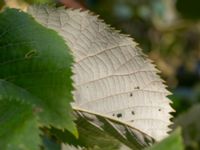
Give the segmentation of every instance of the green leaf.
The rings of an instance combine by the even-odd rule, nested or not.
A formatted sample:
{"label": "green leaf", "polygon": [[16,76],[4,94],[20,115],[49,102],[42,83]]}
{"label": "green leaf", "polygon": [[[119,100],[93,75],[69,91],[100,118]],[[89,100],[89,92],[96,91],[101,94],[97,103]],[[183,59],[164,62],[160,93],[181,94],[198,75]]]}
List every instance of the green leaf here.
{"label": "green leaf", "polygon": [[52,130],[51,132],[55,134],[60,140],[65,142],[69,144],[69,145],[73,145],[77,147],[79,146],[90,149],[100,150],[117,150],[121,148],[122,147],[128,147],[131,149],[137,150],[150,146],[153,142],[154,144],[154,139],[142,132],[134,128],[129,125],[119,121],[119,120],[98,114],[97,114],[83,110],[78,109],[74,109],[74,112],[77,119],[76,122],[79,133],[79,138],[77,139],[70,133],[67,131],[64,132],[53,129]]}
{"label": "green leaf", "polygon": [[180,128],[179,128],[175,130],[171,135],[160,142],[147,149],[148,150],[184,150],[183,141],[182,142],[181,132]]}
{"label": "green leaf", "polygon": [[[72,111],[70,104],[72,97],[71,93],[72,87],[71,75],[72,75],[71,69],[72,57],[69,53],[68,48],[62,38],[55,32],[40,25],[29,15],[14,9],[7,9],[0,14],[0,79],[8,81],[18,87],[28,92],[36,98],[32,99],[26,98],[23,100],[37,107],[39,121],[40,125],[47,126],[53,126],[62,129],[67,129],[76,135],[77,133],[75,126],[73,122]],[[9,92],[7,93],[14,97],[16,93],[13,95]]]}
{"label": "green leaf", "polygon": [[41,141],[39,134],[40,133],[36,119],[36,118],[33,113],[31,108],[30,105],[11,99],[7,98],[5,99],[1,99],[0,102],[0,149],[3,150],[37,150],[39,149],[39,145]]}
{"label": "green leaf", "polygon": [[[23,149],[38,150],[40,142],[39,131],[38,127],[36,125],[36,120],[28,109],[27,105],[23,105],[18,102],[13,102],[13,101],[8,103],[4,101],[1,101],[1,112],[0,110],[1,117],[0,117],[2,121],[1,120],[0,126],[1,124],[0,137],[0,149],[5,150],[13,150],[11,149],[19,150]],[[2,109],[2,107],[8,108],[10,109]]]}
{"label": "green leaf", "polygon": [[192,150],[196,150],[200,149],[200,119],[199,121],[200,113],[200,104],[195,104],[194,106],[190,108],[187,112],[183,113],[177,117],[174,121],[175,122],[174,127],[180,126],[182,128],[184,143],[186,148]]}

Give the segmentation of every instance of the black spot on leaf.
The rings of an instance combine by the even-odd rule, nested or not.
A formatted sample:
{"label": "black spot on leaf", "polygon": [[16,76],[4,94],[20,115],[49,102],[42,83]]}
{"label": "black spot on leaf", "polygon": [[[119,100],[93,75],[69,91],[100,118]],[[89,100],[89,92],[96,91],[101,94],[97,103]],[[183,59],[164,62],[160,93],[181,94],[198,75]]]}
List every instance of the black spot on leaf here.
{"label": "black spot on leaf", "polygon": [[130,113],[133,115],[135,115],[135,112],[133,111]]}
{"label": "black spot on leaf", "polygon": [[122,116],[121,112],[120,114],[119,112],[117,115],[118,118],[121,118]]}
{"label": "black spot on leaf", "polygon": [[130,93],[130,97],[134,96],[132,95],[134,94]]}
{"label": "black spot on leaf", "polygon": [[134,87],[134,89],[141,89],[139,88],[141,87],[138,86]]}

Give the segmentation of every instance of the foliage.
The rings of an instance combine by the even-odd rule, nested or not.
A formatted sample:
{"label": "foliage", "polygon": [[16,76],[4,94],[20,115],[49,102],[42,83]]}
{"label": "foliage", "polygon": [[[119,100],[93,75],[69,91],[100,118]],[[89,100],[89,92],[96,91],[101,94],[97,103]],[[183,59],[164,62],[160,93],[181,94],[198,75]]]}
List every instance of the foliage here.
{"label": "foliage", "polygon": [[181,136],[180,128],[176,129],[172,134],[171,132],[171,135],[159,143],[152,146],[153,147],[148,148],[148,150],[184,150],[183,143]]}
{"label": "foliage", "polygon": [[71,145],[84,147],[90,149],[100,149],[105,150],[107,149],[112,150],[116,150],[125,145],[130,148],[136,150],[144,148],[151,145],[155,142],[154,139],[142,132],[135,128],[116,119],[86,111],[77,109],[74,109],[76,118],[78,119],[74,122],[76,122],[79,133],[79,137],[77,140],[71,133],[67,132],[69,131],[61,132],[58,130],[54,130],[51,132],[57,136],[61,140],[65,138],[67,143]]}
{"label": "foliage", "polygon": [[[0,88],[1,108],[5,107],[1,112],[2,121],[1,122],[1,142],[5,142],[0,145],[5,145],[7,141],[5,136],[4,128],[10,124],[10,128],[16,131],[16,135],[21,129],[23,134],[27,135],[27,132],[33,130],[37,133],[30,134],[38,140],[39,133],[38,128],[44,126],[48,127],[53,126],[60,129],[67,129],[74,134],[77,134],[75,126],[72,121],[71,108],[70,103],[72,99],[71,91],[72,87],[72,83],[70,78],[71,74],[71,68],[72,59],[71,55],[67,52],[68,48],[60,37],[53,31],[45,28],[34,21],[32,17],[24,13],[14,9],[7,9],[0,14],[0,34],[1,32],[0,41],[0,76],[1,80]],[[14,133],[9,143],[20,144]],[[16,114],[9,111],[13,107],[16,102],[16,107],[18,106],[23,107],[16,110]],[[21,122],[11,119],[11,118],[17,118],[25,120]],[[2,149],[13,149],[8,144],[7,147]],[[10,119],[14,123],[10,122],[6,116],[10,116]],[[31,144],[38,144],[37,140]],[[26,144],[26,140],[20,142]],[[10,103],[14,103],[13,104],[9,106]],[[19,124],[23,123],[24,126]],[[21,126],[22,129],[18,128]]]}
{"label": "foliage", "polygon": [[[97,84],[86,86],[82,79],[91,80],[96,76],[95,80],[101,80],[101,74],[106,72],[104,66],[99,60],[103,62],[108,55],[115,65],[109,67],[109,60],[104,65],[110,70],[132,55],[124,55],[124,49],[118,45],[123,51],[116,49],[111,55],[104,52],[107,47],[102,41],[106,39],[106,43],[119,43],[128,39],[126,36],[122,36],[100,21],[95,17],[84,21],[84,17],[92,14],[84,11],[78,19],[74,13],[79,11],[71,11],[67,17],[63,9],[55,8],[54,12],[61,11],[61,16],[57,16],[47,9],[43,12],[38,10],[36,20],[43,25],[39,25],[31,16],[16,9],[4,9],[0,14],[0,149],[33,150],[41,149],[52,150],[70,149],[75,150],[98,150],[103,149],[118,150],[141,149],[145,147],[151,150],[161,149],[174,150],[184,149],[179,128],[164,140],[149,147],[154,141],[155,137],[152,133],[153,138],[147,135],[147,130],[142,126],[157,127],[150,123],[127,123],[123,117],[127,114],[117,109],[116,114],[111,111],[106,112],[105,106],[112,108],[113,103],[94,103],[96,107],[84,104],[86,100],[95,99],[101,96],[106,96],[107,85],[102,82]],[[146,1],[128,0],[124,1],[118,0],[105,1],[93,0],[88,0],[80,3],[98,13],[108,22],[124,32],[129,33],[139,41],[146,52],[155,60],[159,67],[163,71],[163,75],[174,95],[170,97],[176,103],[172,104],[176,110],[174,127],[182,126],[182,136],[187,150],[199,150],[199,106],[191,107],[199,102],[200,94],[199,50],[200,29],[198,20],[200,15],[199,10],[198,0],[194,0],[189,3],[185,0],[158,0]],[[136,83],[145,83],[147,78],[140,79],[136,78],[134,84],[127,80],[129,84],[124,84],[126,80],[116,80],[111,89],[117,88],[117,82],[124,92],[129,86],[133,88]],[[79,63],[79,59],[83,54],[91,57],[92,53],[88,51],[91,47],[95,51],[97,46],[103,50],[102,57],[97,57],[99,50],[93,59],[85,59],[92,61],[91,66],[89,62]],[[142,59],[147,60],[143,54],[139,53],[143,58],[132,63],[128,62],[122,69],[120,73],[127,72],[126,68],[138,66],[142,69]],[[143,120],[159,116],[159,112],[155,116],[145,108],[142,112],[146,112],[143,117],[134,118],[131,120],[139,119]],[[58,1],[50,0],[22,0],[30,4],[37,3],[53,3]],[[140,101],[142,105],[146,105],[147,99],[163,99],[153,95],[145,95]],[[71,76],[74,81],[75,91],[73,92],[75,100],[73,104],[74,115],[71,114],[72,90],[72,83]],[[135,99],[140,99],[141,94],[128,93],[128,97]],[[73,6],[72,0],[62,0],[66,5]],[[101,36],[101,32],[106,30],[111,36]],[[149,87],[151,91],[156,87],[156,91],[162,88],[153,85]],[[75,62],[72,61],[69,49],[73,52]],[[137,52],[138,47],[130,46],[133,52]],[[124,103],[117,103],[116,108],[122,107]],[[158,117],[158,120],[165,117],[164,121],[172,116]],[[4,5],[4,1],[0,1],[0,10]],[[115,41],[117,36],[121,37],[120,41]],[[77,131],[73,122],[74,117],[77,127]],[[114,58],[116,53],[120,61]],[[71,28],[65,28],[68,23]],[[84,70],[77,69],[79,65]],[[50,15],[46,19],[43,15]],[[83,100],[83,104],[76,101]],[[88,71],[87,76],[83,70]],[[150,74],[148,79],[154,77]],[[122,102],[124,97],[119,97]],[[154,110],[154,104],[150,109]],[[159,101],[155,104],[161,105]],[[188,109],[186,113],[180,114]],[[169,130],[165,129],[165,133]]]}
{"label": "foliage", "polygon": [[[199,0],[194,0],[190,1],[184,0],[176,0],[178,1],[170,0],[144,0],[140,1],[136,0],[111,0],[107,1],[99,0],[89,0],[84,4],[89,8],[98,14],[107,22],[116,28],[121,30],[125,33],[132,35],[137,41],[139,41],[141,46],[148,55],[154,60],[158,67],[162,72],[162,77],[165,79],[170,91],[173,91],[173,100],[175,104],[178,100],[179,105],[172,105],[177,110],[176,116],[180,113],[187,110],[192,105],[199,101],[199,93],[197,89],[200,84],[199,64],[200,56],[199,54],[200,50],[200,26],[198,17],[194,20],[193,18],[200,15],[200,9]],[[177,5],[181,5],[182,12],[177,10]],[[185,20],[184,13],[191,14]],[[128,12],[124,13],[125,10],[129,10]]]}
{"label": "foliage", "polygon": [[[126,33],[131,34],[138,42],[139,40],[141,46],[148,55],[154,60],[158,67],[162,71],[162,75],[173,94],[170,98],[173,102],[172,106],[177,111],[171,115],[182,118],[182,113],[189,112],[196,105],[200,103],[200,28],[199,18],[200,14],[200,9],[199,0],[190,0],[192,1],[184,0],[144,0],[140,1],[136,0],[130,0],[122,1],[118,0],[114,1],[88,0],[85,4],[88,8],[99,14],[107,22]],[[199,118],[200,117],[199,113],[193,114],[189,113],[186,118],[179,123],[174,119],[177,124],[182,126],[184,141],[190,141],[189,143],[185,142],[186,149],[191,150],[199,150],[198,133],[198,128],[196,127],[189,128],[185,126],[192,120],[191,126],[198,126]],[[124,13],[124,9],[129,10],[128,12]]]}
{"label": "foliage", "polygon": [[[36,20],[45,26],[58,32],[64,39],[73,52],[75,59],[73,70],[74,74],[73,78],[75,87],[74,96],[75,100],[73,106],[90,111],[119,119],[148,134],[157,140],[162,139],[169,130],[168,125],[169,127],[171,115],[169,113],[174,110],[169,106],[170,101],[166,96],[170,94],[166,89],[161,78],[156,74],[159,72],[147,57],[143,53],[136,43],[129,37],[119,33],[107,25],[89,12],[76,10],[66,10],[61,7],[57,8],[44,6],[33,6],[28,9],[28,12],[34,16]],[[103,39],[108,39],[109,43],[106,41]],[[59,20],[55,20],[55,18],[59,18]],[[152,127],[148,127],[150,123]],[[116,88],[116,82],[118,83]]]}
{"label": "foliage", "polygon": [[175,123],[174,127],[181,126],[183,130],[183,133],[184,141],[186,149],[190,150],[192,149],[196,149],[196,150],[200,149],[200,123],[199,119],[200,115],[200,104],[196,105],[191,108],[186,112],[180,115],[175,119]]}
{"label": "foliage", "polygon": [[13,98],[13,99],[9,98],[5,98],[0,100],[0,112],[1,116],[0,119],[2,120],[0,124],[0,149],[9,150],[13,149],[18,150],[24,149],[37,150],[39,146],[40,143],[41,145],[41,140],[39,135],[40,133],[38,126],[37,120],[35,114],[34,114],[30,105]]}

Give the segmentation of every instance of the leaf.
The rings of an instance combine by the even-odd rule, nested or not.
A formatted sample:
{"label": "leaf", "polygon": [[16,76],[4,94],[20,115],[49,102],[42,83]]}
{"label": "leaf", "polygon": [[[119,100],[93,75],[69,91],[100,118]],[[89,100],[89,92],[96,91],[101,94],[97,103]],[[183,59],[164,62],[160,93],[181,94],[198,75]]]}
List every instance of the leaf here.
{"label": "leaf", "polygon": [[150,148],[146,149],[149,150],[184,150],[183,143],[181,136],[181,131],[179,127],[178,129],[177,129],[168,137],[159,143],[158,143],[154,145]]}
{"label": "leaf", "polygon": [[197,104],[191,108],[186,112],[178,116],[174,121],[174,128],[178,126],[180,126],[182,128],[184,141],[186,148],[192,150],[198,150],[200,147],[200,119],[199,121],[200,115],[200,104]]}
{"label": "leaf", "polygon": [[[62,38],[58,36],[56,32],[45,28],[36,22],[34,20],[31,16],[15,9],[7,9],[0,14],[0,79],[5,80],[26,91],[36,98],[34,99],[29,99],[30,97],[23,99],[26,103],[29,103],[37,108],[39,122],[40,126],[53,126],[62,129],[67,129],[77,135],[71,112],[72,112],[70,104],[72,100],[71,89],[72,91],[71,68],[72,58],[68,51],[68,48]],[[15,96],[19,94],[7,91],[8,96],[12,96],[15,100]]]}
{"label": "leaf", "polygon": [[[80,139],[81,141],[81,136],[82,134],[83,138],[88,135],[88,139],[90,141],[85,141],[89,144],[85,144],[85,146],[90,145],[96,145],[100,143],[99,147],[102,149],[103,145],[105,150],[107,146],[107,149],[109,144],[108,141],[112,144],[110,145],[115,147],[109,149],[116,149],[120,147],[120,145],[116,140],[111,137],[113,137],[117,138],[120,141],[125,144],[129,147],[136,150],[137,149],[141,149],[145,147],[150,146],[154,141],[153,139],[144,133],[126,124],[115,119],[100,115],[101,114],[95,114],[91,112],[85,111],[86,110],[75,109],[75,116],[79,119],[77,119],[76,123],[78,127],[80,135]],[[88,131],[93,132],[93,133],[88,134],[87,135]],[[104,133],[105,131],[107,134],[106,136]],[[96,143],[97,144],[92,144],[92,142]],[[90,137],[89,136],[94,136],[92,137],[94,138]],[[94,140],[90,140],[92,139],[96,139]]]}
{"label": "leaf", "polygon": [[121,34],[114,30],[104,23],[91,13],[87,11],[74,10],[70,9],[66,10],[63,8],[55,8],[47,6],[32,6],[27,11],[39,22],[46,27],[53,29],[59,33],[63,37],[70,48],[75,58],[75,63],[73,68],[74,76],[73,75],[75,89],[74,94],[75,102],[73,106],[97,113],[108,116],[112,116],[144,132],[157,140],[160,140],[167,135],[169,130],[168,126],[170,122],[171,115],[169,113],[173,110],[169,104],[170,102],[166,96],[170,94],[165,88],[165,86],[159,76],[157,75],[158,71],[151,62],[142,52],[135,42],[130,37]]}
{"label": "leaf", "polygon": [[40,133],[38,126],[38,125],[35,114],[33,112],[32,106],[22,101],[27,98],[32,98],[30,94],[15,86],[5,81],[0,80],[0,149],[5,150],[21,150],[23,149],[38,150],[39,146],[40,143],[41,145],[41,140],[39,135]]}
{"label": "leaf", "polygon": [[87,110],[74,109],[74,112],[77,119],[76,122],[79,134],[79,138],[77,139],[70,133],[67,131],[63,132],[58,130],[52,130],[52,132],[58,139],[76,147],[80,146],[85,148],[86,149],[105,150],[109,149],[110,150],[120,150],[122,146],[123,147],[128,147],[132,149],[137,150],[144,148],[151,145],[154,143],[154,139],[142,132],[132,127],[131,126],[113,118],[112,118],[98,114],[95,114],[91,112],[85,111]]}

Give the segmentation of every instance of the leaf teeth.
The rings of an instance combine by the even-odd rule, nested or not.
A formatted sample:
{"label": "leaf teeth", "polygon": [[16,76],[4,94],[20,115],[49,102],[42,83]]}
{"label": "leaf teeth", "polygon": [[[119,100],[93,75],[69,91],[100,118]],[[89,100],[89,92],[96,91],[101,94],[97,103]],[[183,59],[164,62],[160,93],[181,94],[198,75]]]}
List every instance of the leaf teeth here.
{"label": "leaf teeth", "polygon": [[[41,140],[39,136],[40,131],[37,122],[37,117],[32,110],[32,105],[31,105],[24,100],[27,98],[27,93],[24,91],[6,81],[4,81],[0,80],[0,93],[1,97],[0,102],[0,114],[1,118],[0,135],[1,135],[0,139],[1,143],[0,147],[3,149],[6,149],[8,143],[9,144],[9,148],[14,149],[15,149],[21,145],[23,145],[25,149],[34,149],[34,150],[39,148],[39,144],[41,144]],[[30,136],[30,133],[34,133],[32,134]],[[5,90],[5,93],[2,92]],[[3,84],[1,83],[4,82]]]}
{"label": "leaf teeth", "polygon": [[[171,94],[166,88],[163,81],[159,76],[160,71],[156,68],[154,63],[142,52],[141,48],[139,48],[137,43],[128,35],[123,34],[106,24],[93,13],[89,11],[81,10],[80,9],[76,10],[69,9],[65,11],[64,9],[53,10],[52,14],[53,18],[47,14],[43,14],[35,16],[41,22],[48,27],[57,31],[65,40],[69,45],[75,58],[75,63],[73,67],[73,76],[75,92],[73,92],[75,101],[74,106],[81,106],[90,110],[91,111],[101,113],[104,115],[112,115],[112,111],[120,114],[118,119],[125,121],[130,120],[134,120],[135,115],[131,115],[131,110],[138,107],[140,114],[146,112],[147,110],[142,107],[148,107],[150,103],[153,111],[155,105],[162,105],[164,108],[164,116],[168,116],[173,110],[169,104],[171,102],[167,99],[163,98]],[[158,140],[162,138],[167,132],[164,127],[161,134],[161,130],[155,138]],[[54,21],[55,18],[67,19],[61,30],[61,25],[59,21]],[[169,117],[165,117],[165,128],[170,124]],[[151,135],[151,133],[157,135],[156,129],[152,132],[147,134]],[[157,127],[162,127],[164,123],[158,123]],[[138,124],[138,129],[143,130],[142,125]],[[37,7],[33,7],[32,10],[37,12]],[[156,120],[156,116],[152,116],[152,120]],[[53,8],[45,8],[50,10]],[[160,103],[156,104],[160,99]]]}
{"label": "leaf teeth", "polygon": [[121,33],[123,32],[120,30],[118,30],[110,25],[111,24],[105,24],[105,21],[99,17],[101,16],[97,14],[88,10],[84,10],[80,8],[81,9],[78,9],[68,8],[67,11],[69,10],[69,11],[85,14],[87,16],[92,16],[93,18],[94,19],[98,21],[96,22],[106,25],[106,28],[110,30],[111,32],[116,33],[126,38],[127,38],[127,42],[128,40],[132,41],[132,43],[135,47],[136,45],[137,47],[138,43],[134,41],[132,37],[128,34]]}

